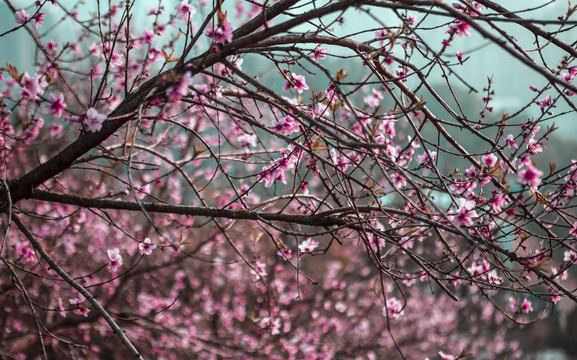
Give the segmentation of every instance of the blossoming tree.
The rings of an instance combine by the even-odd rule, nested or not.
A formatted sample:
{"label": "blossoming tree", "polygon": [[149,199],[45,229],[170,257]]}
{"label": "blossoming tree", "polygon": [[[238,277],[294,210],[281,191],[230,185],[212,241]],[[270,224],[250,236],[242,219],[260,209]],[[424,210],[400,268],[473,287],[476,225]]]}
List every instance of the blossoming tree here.
{"label": "blossoming tree", "polygon": [[[564,33],[576,25],[571,4],[556,18],[539,18],[537,9],[511,10],[489,0],[445,2],[440,0],[243,1],[109,2],[90,9],[54,1],[39,1],[24,6],[5,0],[15,19],[0,30],[3,38],[22,33],[36,50],[29,64],[3,63],[0,75],[0,207],[2,211],[0,254],[0,353],[17,358],[349,358],[518,358],[520,345],[508,335],[510,328],[549,316],[558,302],[577,302],[570,276],[571,267],[577,260],[575,198],[577,167],[569,158],[543,164],[542,157],[556,122],[575,115],[575,45],[564,41]],[[467,65],[478,53],[464,46],[463,38],[483,37],[532,74],[531,93],[519,107],[497,112],[494,82],[512,80],[491,78],[482,86],[471,80]],[[77,29],[73,40],[61,40],[53,34],[61,27]]]}

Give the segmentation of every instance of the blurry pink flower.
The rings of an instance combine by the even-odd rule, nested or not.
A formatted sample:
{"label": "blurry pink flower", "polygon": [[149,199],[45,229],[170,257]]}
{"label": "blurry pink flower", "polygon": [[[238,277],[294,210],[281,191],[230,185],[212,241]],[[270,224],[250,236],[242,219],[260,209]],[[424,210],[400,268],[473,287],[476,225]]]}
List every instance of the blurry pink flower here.
{"label": "blurry pink flower", "polygon": [[442,352],[439,352],[439,356],[440,356],[442,360],[455,360],[458,358],[452,355],[449,355]]}
{"label": "blurry pink flower", "polygon": [[65,308],[64,308],[62,299],[60,298],[58,298],[57,304],[58,311],[61,316],[65,318],[66,316]]}
{"label": "blurry pink flower", "polygon": [[[421,155],[418,155],[417,158],[420,165],[425,165],[431,160],[427,152],[426,152]],[[434,159],[436,157],[437,153],[438,152],[432,151],[430,153],[432,159]]]}
{"label": "blurry pink flower", "polygon": [[575,251],[571,250],[564,252],[564,261],[567,262],[576,263],[577,261],[577,254]]}
{"label": "blurry pink flower", "polygon": [[275,318],[271,320],[269,317],[265,317],[259,322],[259,326],[263,329],[269,329],[271,333],[271,335],[276,335],[280,334],[281,325],[280,320],[281,319]]}
{"label": "blurry pink flower", "polygon": [[172,86],[167,88],[166,93],[168,100],[172,103],[176,103],[182,99],[183,97],[187,95],[189,91],[188,89],[192,84],[192,76],[191,72],[186,72],[182,77],[178,85],[176,86]]}
{"label": "blurry pink flower", "polygon": [[37,75],[30,77],[26,71],[23,76],[21,81],[22,87],[20,94],[23,98],[26,98],[34,100],[38,95],[42,95],[44,93],[44,89],[47,85],[46,81],[42,78]]}
{"label": "blurry pink flower", "polygon": [[463,55],[461,51],[457,51],[456,54],[456,56],[459,62],[462,63],[462,62],[463,58],[462,60]]}
{"label": "blurry pink flower", "polygon": [[318,46],[313,50],[313,59],[316,63],[317,62],[322,59],[325,59],[326,57],[325,53],[328,51],[328,48],[320,48],[320,45],[316,45]]}
{"label": "blurry pink flower", "polygon": [[88,128],[91,132],[96,132],[100,131],[102,127],[102,123],[107,119],[107,116],[103,114],[99,114],[97,110],[91,107],[92,108],[89,108],[87,112],[83,122]]}
{"label": "blurry pink flower", "polygon": [[386,305],[383,309],[383,315],[387,317],[394,318],[398,318],[404,315],[403,304],[403,303],[395,298],[391,298],[387,300]]}
{"label": "blurry pink flower", "polygon": [[187,23],[192,16],[196,13],[196,9],[195,7],[188,4],[188,0],[181,0],[180,4],[175,7],[176,11],[177,11],[176,16],[176,17],[180,19],[185,23]]}
{"label": "blurry pink flower", "polygon": [[78,305],[82,304],[85,300],[85,297],[83,295],[79,295],[79,297],[77,298],[69,299],[69,303],[72,305]]}
{"label": "blurry pink flower", "polygon": [[501,212],[504,205],[505,205],[509,202],[507,198],[503,193],[495,191],[493,191],[493,197],[490,201],[491,208],[493,212],[497,214]]}
{"label": "blurry pink flower", "polygon": [[478,215],[474,208],[475,208],[475,201],[473,200],[460,199],[460,206],[457,213],[454,217],[453,220],[457,226],[471,226],[474,224],[473,220],[478,217]]}
{"label": "blurry pink flower", "polygon": [[529,153],[533,155],[539,152],[542,152],[543,150],[543,146],[540,142],[539,144],[535,139],[529,139],[529,140],[527,144],[527,149]]}
{"label": "blurry pink flower", "polygon": [[150,30],[146,30],[144,33],[143,38],[144,43],[149,44],[151,44],[154,36],[154,32]]}
{"label": "blurry pink flower", "polygon": [[509,297],[509,305],[511,309],[511,311],[516,312],[517,302],[517,300],[515,298],[511,297]]}
{"label": "blurry pink flower", "polygon": [[498,157],[493,154],[489,154],[487,155],[483,155],[481,159],[484,167],[491,168],[497,163]]}
{"label": "blurry pink flower", "polygon": [[229,43],[233,41],[233,30],[232,26],[226,18],[219,26],[213,29],[207,29],[206,36],[212,39],[214,42],[222,44]]}
{"label": "blurry pink flower", "polygon": [[529,185],[532,191],[536,191],[541,182],[541,178],[544,174],[543,172],[533,166],[532,163],[528,163],[526,168],[518,172],[517,177],[518,175],[518,183],[522,185]]}
{"label": "blurry pink flower", "polygon": [[546,98],[537,102],[541,109],[543,110],[546,108],[547,108],[551,107],[552,103],[552,95],[548,95]]}
{"label": "blurry pink flower", "polygon": [[43,25],[44,23],[44,19],[45,13],[40,12],[34,15],[34,27],[37,28]]}
{"label": "blurry pink flower", "polygon": [[56,97],[53,92],[50,95],[50,104],[48,105],[48,109],[50,114],[56,114],[58,118],[62,116],[62,112],[67,106],[65,102],[64,101],[64,97],[62,93],[60,93]]}
{"label": "blurry pink flower", "polygon": [[22,9],[15,12],[16,23],[19,24],[23,24],[27,22],[30,18],[30,15],[26,13],[27,12],[23,9]]}
{"label": "blurry pink flower", "polygon": [[505,141],[507,145],[509,148],[513,148],[518,149],[518,145],[512,134],[509,134],[505,139]]}
{"label": "blurry pink flower", "polygon": [[145,238],[143,242],[138,245],[140,253],[143,255],[150,255],[152,252],[157,246],[154,244],[152,244],[150,239],[149,238]]}
{"label": "blurry pink flower", "polygon": [[241,147],[256,147],[257,143],[257,138],[255,134],[250,134],[246,133],[241,135],[236,139]]}
{"label": "blurry pink flower", "polygon": [[287,115],[287,116],[278,120],[274,120],[272,124],[273,124],[273,129],[276,131],[281,132],[285,135],[290,135],[294,132],[298,132],[300,129],[299,123],[293,118],[292,117]]}
{"label": "blurry pink flower", "polygon": [[299,94],[303,94],[303,90],[308,90],[309,88],[307,84],[306,83],[304,75],[300,75],[293,73],[291,75],[286,78],[286,81],[284,86],[283,87],[283,91],[287,91],[291,89],[292,88],[296,88]]}
{"label": "blurry pink flower", "polygon": [[577,222],[574,222],[573,226],[569,233],[572,235],[577,236]]}
{"label": "blurry pink flower", "polygon": [[303,242],[299,245],[299,251],[302,253],[309,253],[313,251],[318,247],[319,243],[311,238],[305,238]]}
{"label": "blurry pink flower", "polygon": [[533,310],[531,301],[530,301],[525,298],[521,306],[522,310],[526,313],[532,312]]}
{"label": "blurry pink flower", "polygon": [[394,187],[398,189],[403,187],[407,185],[407,180],[404,176],[400,174],[395,172],[392,176],[393,183]]}
{"label": "blurry pink flower", "polygon": [[116,249],[111,249],[107,250],[107,253],[110,261],[109,262],[109,269],[113,272],[117,272],[121,268],[123,261],[122,256],[121,258],[120,252],[118,248],[114,248]]}

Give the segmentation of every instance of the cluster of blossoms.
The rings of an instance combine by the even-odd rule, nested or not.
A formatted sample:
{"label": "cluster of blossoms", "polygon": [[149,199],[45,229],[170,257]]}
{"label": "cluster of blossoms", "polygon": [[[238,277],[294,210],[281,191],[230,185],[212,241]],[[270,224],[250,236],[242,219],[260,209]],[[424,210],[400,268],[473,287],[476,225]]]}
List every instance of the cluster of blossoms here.
{"label": "cluster of blossoms", "polygon": [[264,181],[265,187],[269,187],[277,180],[286,185],[287,183],[286,172],[294,169],[299,158],[300,150],[292,148],[289,148],[286,152],[282,151],[282,157],[278,159],[272,164],[268,166],[263,167],[262,171],[259,176],[260,181]]}
{"label": "cluster of blossoms", "polygon": [[31,16],[34,20],[34,27],[37,28],[43,25],[44,23],[45,12],[38,12],[36,13],[32,16],[26,13],[25,9],[22,9],[15,12],[16,23],[19,24],[26,24],[31,18]]}
{"label": "cluster of blossoms", "polygon": [[[104,340],[109,334],[97,317],[118,321],[122,330],[141,352],[162,359],[196,356],[206,358],[300,358],[387,357],[397,345],[406,358],[461,358],[467,353],[519,357],[518,344],[510,335],[508,321],[533,322],[552,304],[559,302],[577,260],[577,225],[574,202],[577,191],[577,161],[562,159],[543,170],[552,125],[546,128],[555,108],[570,100],[577,68],[566,55],[552,74],[541,74],[548,82],[520,109],[533,112],[530,122],[517,110],[497,115],[499,94],[489,85],[478,98],[456,85],[467,82],[467,55],[456,51],[457,64],[439,57],[454,40],[499,27],[473,26],[487,20],[474,0],[447,5],[439,1],[423,6],[398,2],[400,23],[377,31],[333,37],[323,16],[353,9],[348,2],[328,2],[308,11],[283,0],[264,8],[255,2],[180,1],[174,8],[159,2],[143,19],[144,29],[134,25],[131,9],[113,3],[97,18],[65,12],[64,18],[80,25],[81,37],[66,44],[37,32],[42,47],[35,54],[34,70],[22,72],[12,65],[0,68],[0,191],[4,216],[11,216],[0,255],[6,260],[0,272],[9,289],[3,297],[5,339],[28,341],[28,351],[6,341],[7,356],[34,357],[44,347],[62,356],[71,345],[46,335],[48,346],[28,335],[45,330],[30,321],[30,312],[47,329],[78,344],[76,357],[122,356]],[[409,13],[417,8],[443,16],[449,40],[425,45],[422,34],[432,28],[429,14],[418,20]],[[14,29],[34,31],[44,22],[43,2],[31,16],[24,10],[15,11]],[[539,63],[540,49],[525,51],[513,41],[510,51]],[[60,282],[45,253],[71,275]],[[359,15],[372,10],[373,2],[358,2]],[[441,87],[429,67],[442,70]],[[298,31],[304,25],[317,26],[318,32]],[[105,305],[105,310],[92,308],[95,299]],[[348,17],[338,16],[333,24],[344,24]],[[88,289],[80,295],[70,283]],[[516,18],[501,15],[513,27]],[[354,56],[340,58],[342,48]],[[498,8],[486,12],[499,18]]]}

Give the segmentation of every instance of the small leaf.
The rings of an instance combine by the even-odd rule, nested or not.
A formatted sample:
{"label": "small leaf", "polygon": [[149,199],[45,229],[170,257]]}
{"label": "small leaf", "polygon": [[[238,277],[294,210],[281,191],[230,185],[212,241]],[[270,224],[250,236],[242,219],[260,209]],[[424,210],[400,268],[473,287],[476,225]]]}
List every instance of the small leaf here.
{"label": "small leaf", "polygon": [[199,155],[207,151],[208,149],[199,145],[195,145],[193,148],[193,158],[195,158]]}
{"label": "small leaf", "polygon": [[259,242],[263,235],[263,233],[258,231],[254,229],[252,229],[253,240],[255,244]]}
{"label": "small leaf", "polygon": [[226,21],[227,17],[227,12],[229,11],[222,12],[221,9],[218,9],[217,12],[217,17],[219,26],[220,26]]}
{"label": "small leaf", "polygon": [[7,71],[11,77],[15,80],[20,84],[21,83],[21,79],[23,75],[24,74],[18,74],[16,67],[9,63],[7,63],[5,68],[0,68],[1,71]]}
{"label": "small leaf", "polygon": [[459,355],[458,358],[459,359],[471,356],[473,355],[469,350],[465,349],[463,349]]}
{"label": "small leaf", "polygon": [[345,69],[340,69],[336,74],[336,80],[340,82],[343,79],[347,76],[347,70]]}
{"label": "small leaf", "polygon": [[280,249],[283,250],[287,249],[288,247],[281,241],[283,240],[277,239],[276,240],[277,244]]}
{"label": "small leaf", "polygon": [[175,58],[171,56],[174,54],[174,50],[173,48],[169,56],[164,49],[161,49],[161,51],[165,59],[165,63],[175,62],[179,60],[179,58]]}

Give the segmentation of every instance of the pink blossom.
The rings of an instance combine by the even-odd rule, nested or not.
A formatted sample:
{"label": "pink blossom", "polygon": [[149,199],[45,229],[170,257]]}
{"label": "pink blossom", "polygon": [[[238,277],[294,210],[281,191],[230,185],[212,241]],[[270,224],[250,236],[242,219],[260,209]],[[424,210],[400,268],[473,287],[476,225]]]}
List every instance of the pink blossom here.
{"label": "pink blossom", "polygon": [[463,55],[461,51],[457,51],[456,54],[456,56],[459,62],[462,63],[463,59],[463,57],[462,59]]}
{"label": "pink blossom", "polygon": [[176,86],[171,86],[167,88],[166,93],[168,98],[171,103],[177,103],[185,96],[189,93],[189,88],[192,84],[192,76],[191,72],[186,72],[182,77],[178,85]]}
{"label": "pink blossom", "polygon": [[319,243],[311,238],[305,238],[301,244],[299,246],[299,251],[302,253],[309,253],[313,251],[318,247]]}
{"label": "pink blossom", "polygon": [[533,310],[532,304],[531,301],[530,301],[525,298],[521,306],[522,310],[526,313],[532,312]]}
{"label": "pink blossom", "polygon": [[306,181],[305,181],[301,183],[300,187],[304,194],[307,195],[309,194],[309,187],[308,189],[309,183]]}
{"label": "pink blossom", "polygon": [[387,30],[383,29],[379,29],[374,33],[374,37],[376,38],[380,38],[379,43],[380,46],[383,46],[385,40],[382,38],[386,38],[387,36]]}
{"label": "pink blossom", "polygon": [[530,138],[534,138],[540,130],[540,126],[536,126],[532,128],[530,132]]}
{"label": "pink blossom", "polygon": [[460,198],[460,206],[458,210],[456,215],[454,216],[453,220],[457,226],[473,226],[474,223],[473,220],[479,217],[475,209],[475,200],[468,200]]}
{"label": "pink blossom", "polygon": [[[426,152],[421,155],[418,155],[417,158],[420,165],[426,165],[431,160],[427,152]],[[434,159],[436,157],[437,153],[438,152],[432,151],[430,153],[432,159]]]}
{"label": "pink blossom", "polygon": [[27,22],[30,18],[30,15],[26,13],[25,9],[22,9],[15,12],[16,23],[19,24],[23,24]]}
{"label": "pink blossom", "polygon": [[496,270],[491,270],[487,275],[488,281],[493,284],[500,285],[503,283],[503,279],[499,276]]}
{"label": "pink blossom", "polygon": [[287,116],[278,120],[274,120],[273,123],[273,129],[278,132],[282,132],[284,135],[288,136],[292,134],[294,132],[298,132],[300,129],[299,123],[295,119],[290,116],[287,115]]}
{"label": "pink blossom", "polygon": [[572,82],[574,78],[575,77],[573,77],[568,73],[563,72],[562,74],[561,72],[561,77],[567,82]]}
{"label": "pink blossom", "polygon": [[527,144],[527,149],[529,153],[533,155],[539,152],[542,152],[543,150],[543,146],[540,142],[539,144],[535,139],[529,139],[529,140]]}
{"label": "pink blossom", "polygon": [[255,275],[255,279],[258,280],[262,277],[264,277],[268,275],[268,273],[266,269],[266,264],[260,261],[255,261],[254,266],[254,271],[252,268],[250,272],[254,275]]}
{"label": "pink blossom", "polygon": [[88,128],[91,132],[97,132],[101,130],[102,126],[102,125],[107,118],[107,116],[103,114],[97,113],[99,112],[95,109],[91,107],[92,108],[89,108],[83,121],[83,122]]}
{"label": "pink blossom", "polygon": [[214,29],[207,29],[206,36],[212,39],[214,42],[222,44],[229,43],[233,41],[233,30],[232,26],[228,20],[226,19]]}
{"label": "pink blossom", "polygon": [[291,75],[286,78],[286,81],[284,86],[283,87],[283,91],[287,91],[291,89],[292,88],[296,88],[299,94],[302,94],[304,90],[308,90],[309,88],[307,84],[306,83],[304,75],[300,75],[293,73]]}
{"label": "pink blossom", "polygon": [[144,33],[143,38],[144,43],[149,44],[151,44],[154,36],[154,32],[150,30],[146,30]]}
{"label": "pink blossom", "polygon": [[241,135],[236,139],[241,147],[256,147],[257,138],[255,134],[250,134],[246,133]]}
{"label": "pink blossom", "polygon": [[138,245],[140,253],[143,255],[150,255],[152,252],[157,246],[154,244],[152,244],[150,239],[149,238],[145,238],[143,242]]}
{"label": "pink blossom", "polygon": [[537,102],[541,109],[543,110],[546,108],[547,108],[551,107],[552,103],[552,95],[548,95],[546,98],[541,100]]}
{"label": "pink blossom", "polygon": [[503,193],[495,191],[493,191],[493,197],[490,201],[491,208],[493,212],[497,214],[501,212],[504,205],[505,205],[509,202],[507,198]]}
{"label": "pink blossom", "polygon": [[58,117],[62,117],[62,112],[67,106],[65,102],[64,101],[64,95],[60,92],[56,97],[53,92],[50,95],[50,104],[48,105],[48,109],[50,114],[54,114]]}
{"label": "pink blossom", "polygon": [[21,81],[22,87],[20,94],[22,97],[30,99],[35,100],[38,95],[42,95],[44,93],[44,89],[47,85],[45,80],[37,75],[30,77],[28,73],[24,73]]}
{"label": "pink blossom", "polygon": [[530,190],[536,191],[542,180],[541,178],[544,174],[543,172],[536,168],[529,162],[526,168],[518,172],[517,177],[518,183],[522,185],[527,185],[532,189]]}
{"label": "pink blossom", "polygon": [[497,162],[498,158],[493,154],[489,154],[487,155],[483,155],[481,159],[484,166],[488,168],[493,168],[494,166]]}
{"label": "pink blossom", "polygon": [[402,175],[396,172],[392,174],[393,186],[394,184],[395,188],[399,189],[407,185],[407,179]]}
{"label": "pink blossom", "polygon": [[438,353],[442,360],[457,360],[457,357],[456,357],[452,355],[445,354],[445,353],[440,351],[439,353]]}
{"label": "pink blossom", "polygon": [[58,46],[54,41],[50,40],[46,43],[46,46],[47,50],[52,51],[50,52],[55,52],[57,50]]}
{"label": "pink blossom", "polygon": [[120,250],[117,248],[113,249],[106,250],[110,261],[108,266],[111,271],[113,272],[117,272],[121,267],[123,263],[123,260],[121,255],[120,254]]}
{"label": "pink blossom", "polygon": [[404,315],[403,304],[402,302],[395,298],[390,298],[386,300],[386,305],[383,309],[383,315],[388,317],[391,318],[398,318]]}
{"label": "pink blossom", "polygon": [[280,320],[279,318],[275,318],[271,320],[269,317],[265,317],[259,322],[259,326],[264,329],[267,328],[271,331],[271,335],[276,335],[280,334],[281,325]]}
{"label": "pink blossom", "polygon": [[57,308],[60,315],[65,318],[66,317],[66,313],[65,308],[64,308],[62,299],[59,296],[57,303]]}
{"label": "pink blossom", "polygon": [[41,12],[34,14],[34,27],[37,28],[43,25],[44,23],[44,19],[45,13]]}
{"label": "pink blossom", "polygon": [[509,305],[511,309],[511,311],[516,312],[517,302],[517,300],[515,298],[511,297],[509,297]]}
{"label": "pink blossom", "polygon": [[468,37],[471,35],[469,31],[472,27],[470,24],[464,21],[459,19],[455,19],[455,25],[450,26],[449,31],[446,32],[448,33],[452,33],[452,32],[459,37],[465,36]]}
{"label": "pink blossom", "polygon": [[333,164],[341,171],[346,171],[348,167],[349,163],[348,159],[344,156],[339,156],[336,150],[334,148],[330,150],[331,159]]}
{"label": "pink blossom", "polygon": [[325,59],[326,57],[325,53],[326,54],[328,50],[328,48],[320,48],[320,45],[316,45],[318,46],[313,50],[313,60],[316,62],[320,61],[318,60]]}
{"label": "pink blossom", "polygon": [[569,250],[564,252],[564,261],[567,262],[576,263],[577,261],[577,254],[576,252],[572,250]]}
{"label": "pink blossom", "polygon": [[189,19],[196,13],[196,9],[195,7],[188,4],[188,0],[181,0],[180,4],[179,4],[175,7],[176,11],[176,17],[180,19],[183,23],[188,23]]}
{"label": "pink blossom", "polygon": [[577,236],[577,222],[575,222],[574,221],[573,226],[569,233],[570,235]]}
{"label": "pink blossom", "polygon": [[505,139],[505,141],[507,145],[509,148],[513,148],[518,149],[518,145],[512,134],[509,134]]}
{"label": "pink blossom", "polygon": [[76,305],[76,306],[81,304],[85,301],[85,297],[83,295],[79,295],[79,297],[77,298],[69,299],[69,303],[72,305]]}

